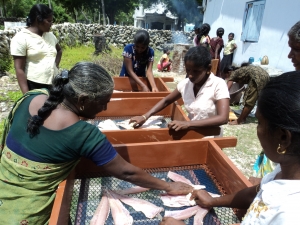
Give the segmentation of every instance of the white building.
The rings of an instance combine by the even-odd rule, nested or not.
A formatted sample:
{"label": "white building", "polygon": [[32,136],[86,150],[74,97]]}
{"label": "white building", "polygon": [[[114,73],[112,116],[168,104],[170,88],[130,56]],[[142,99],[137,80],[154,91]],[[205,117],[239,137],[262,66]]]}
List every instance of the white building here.
{"label": "white building", "polygon": [[246,0],[203,0],[204,22],[211,25],[210,37],[215,37],[217,28],[222,27],[225,29],[225,33],[223,37],[225,43],[230,32],[234,33],[237,46],[238,46],[234,56],[234,63],[239,64],[246,61],[251,57],[256,61],[266,55],[268,56],[270,66],[286,71],[295,70],[291,61],[287,56],[290,50],[288,43],[288,38],[287,33],[291,27],[298,21],[300,20],[299,12],[300,6],[300,0],[258,0],[254,1]]}
{"label": "white building", "polygon": [[164,4],[160,3],[146,9],[145,10],[141,4],[137,10],[136,8],[134,15],[133,14],[134,22],[134,26],[137,27],[148,29],[169,30],[175,30],[175,26],[177,23],[177,17],[172,15],[166,8]]}

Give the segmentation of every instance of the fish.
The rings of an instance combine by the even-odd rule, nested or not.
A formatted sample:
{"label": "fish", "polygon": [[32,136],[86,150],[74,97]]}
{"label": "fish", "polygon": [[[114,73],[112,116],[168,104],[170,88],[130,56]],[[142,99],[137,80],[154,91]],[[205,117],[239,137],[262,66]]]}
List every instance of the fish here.
{"label": "fish", "polygon": [[163,195],[160,197],[163,202],[164,205],[170,207],[178,207],[189,206],[193,206],[196,204],[191,204],[191,203],[187,197],[188,196],[182,195],[175,196],[167,195]]}
{"label": "fish", "polygon": [[101,200],[97,208],[91,221],[90,220],[90,225],[104,225],[106,220],[108,217],[110,210],[109,201],[107,196],[105,195],[103,195]]}
{"label": "fish", "polygon": [[204,185],[200,185],[200,184],[201,183],[197,182],[199,184],[193,185],[191,181],[183,176],[178,174],[171,171],[169,171],[167,175],[170,179],[176,182],[182,182],[190,185],[195,189],[193,190],[198,190],[206,188]]}
{"label": "fish", "polygon": [[168,217],[173,217],[175,219],[180,220],[184,220],[190,217],[195,215],[198,211],[200,208],[197,204],[196,206],[190,207],[186,209],[182,210],[166,211],[165,210],[165,215],[163,216]]}
{"label": "fish", "polygon": [[151,219],[157,216],[160,212],[164,211],[164,208],[160,207],[157,206],[145,200],[131,197],[124,195],[119,194],[113,191],[111,191],[111,193],[113,196],[113,197],[118,199],[124,203],[131,206],[132,207],[137,211],[141,211],[146,217]]}
{"label": "fish", "polygon": [[206,215],[209,211],[209,209],[204,209],[206,208],[199,207],[199,208],[195,216],[194,217],[194,221],[193,225],[203,225],[203,220]]}
{"label": "fish", "polygon": [[124,206],[119,199],[116,199],[111,191],[107,190],[106,193],[106,194],[108,197],[109,203],[111,210],[112,215],[114,222],[115,225],[132,225],[133,223],[133,218],[130,214],[129,212]]}

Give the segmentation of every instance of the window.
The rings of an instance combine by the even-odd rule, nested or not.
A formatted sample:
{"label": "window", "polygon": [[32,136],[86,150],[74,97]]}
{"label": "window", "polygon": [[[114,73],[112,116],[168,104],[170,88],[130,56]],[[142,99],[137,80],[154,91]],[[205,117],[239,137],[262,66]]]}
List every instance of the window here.
{"label": "window", "polygon": [[241,39],[242,41],[251,42],[258,42],[262,23],[263,16],[265,5],[265,1],[254,1],[250,2],[247,2],[246,4],[244,17],[243,24],[243,30]]}

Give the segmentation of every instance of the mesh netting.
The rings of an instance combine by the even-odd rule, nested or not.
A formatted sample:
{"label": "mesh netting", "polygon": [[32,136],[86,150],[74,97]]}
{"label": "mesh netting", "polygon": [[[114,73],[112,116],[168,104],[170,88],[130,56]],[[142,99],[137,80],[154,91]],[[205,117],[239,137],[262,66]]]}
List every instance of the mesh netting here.
{"label": "mesh netting", "polygon": [[[97,178],[91,178],[77,179],[74,186],[72,200],[70,216],[72,224],[82,225],[89,224],[93,216],[95,211],[99,204],[102,196],[102,190],[104,189],[117,190],[129,188],[133,186],[132,184],[112,177],[101,177]],[[223,190],[209,170],[205,165],[202,165],[192,169],[180,168],[172,168],[177,173],[189,179],[192,183],[205,185],[208,192],[219,194],[224,194]],[[205,225],[225,225],[240,222],[231,208],[215,207],[205,216],[203,223]],[[146,192],[134,194],[130,194],[129,196],[146,200],[169,211],[185,209],[189,207],[173,208],[164,206],[159,196],[165,192],[157,190],[150,190]],[[141,212],[135,211],[132,207],[122,203],[130,213],[134,220],[134,225],[156,225],[160,222],[159,218],[149,219]],[[148,170],[152,176],[168,181],[172,181],[166,176],[170,168],[161,170],[157,169],[153,170]],[[111,212],[105,224],[110,225],[114,224]],[[187,225],[193,225],[193,216],[184,221]],[[164,217],[164,212],[161,212],[161,216]]]}

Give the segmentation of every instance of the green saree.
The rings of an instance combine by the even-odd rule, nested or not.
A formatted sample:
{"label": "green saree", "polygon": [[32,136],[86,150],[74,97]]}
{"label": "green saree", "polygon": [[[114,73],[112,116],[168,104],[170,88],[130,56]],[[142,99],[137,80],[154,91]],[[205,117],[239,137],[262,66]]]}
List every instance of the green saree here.
{"label": "green saree", "polygon": [[45,90],[40,90],[34,90],[27,93],[20,99],[15,104],[5,123],[5,127],[4,134],[1,140],[0,153],[0,206],[0,224],[11,225],[40,225],[48,224],[55,196],[55,192],[60,182],[64,180],[77,164],[79,160],[75,160],[70,162],[53,164],[49,163],[43,163],[32,161],[20,156],[12,151],[4,144],[15,112],[18,107],[24,99],[32,94],[49,94]]}

